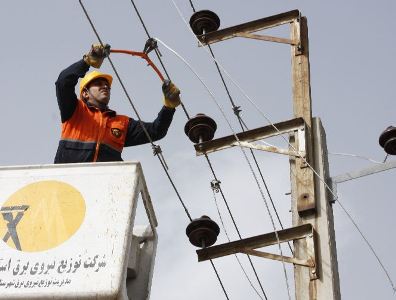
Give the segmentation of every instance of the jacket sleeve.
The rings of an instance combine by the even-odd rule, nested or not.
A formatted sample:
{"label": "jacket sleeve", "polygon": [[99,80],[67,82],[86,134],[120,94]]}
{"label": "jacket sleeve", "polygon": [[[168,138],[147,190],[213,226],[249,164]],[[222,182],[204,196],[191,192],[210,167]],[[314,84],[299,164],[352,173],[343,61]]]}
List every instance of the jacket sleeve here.
{"label": "jacket sleeve", "polygon": [[[158,114],[157,118],[152,122],[142,122],[145,128],[152,139],[154,141],[161,139],[165,136],[172,121],[175,109],[171,109],[164,106]],[[139,121],[134,120],[130,118],[128,126],[127,134],[124,146],[128,147],[129,146],[139,145],[149,143],[149,141]]]}
{"label": "jacket sleeve", "polygon": [[75,87],[78,81],[78,79],[83,77],[90,67],[81,58],[81,60],[73,64],[61,72],[55,84],[56,86],[56,93],[58,104],[60,110],[61,118],[62,123],[66,121],[71,118],[77,105],[78,98],[75,92]]}

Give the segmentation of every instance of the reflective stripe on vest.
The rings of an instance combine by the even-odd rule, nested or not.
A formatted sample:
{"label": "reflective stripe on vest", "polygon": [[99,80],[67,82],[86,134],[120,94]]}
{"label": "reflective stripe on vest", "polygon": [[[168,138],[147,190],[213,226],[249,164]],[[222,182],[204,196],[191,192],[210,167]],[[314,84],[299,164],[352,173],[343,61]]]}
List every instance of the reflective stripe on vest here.
{"label": "reflective stripe on vest", "polygon": [[95,108],[89,108],[83,101],[79,100],[76,108],[71,118],[62,124],[62,130],[61,139],[64,140],[87,143],[96,143],[94,159],[93,161],[97,161],[100,144],[104,144],[121,153],[124,146],[126,137],[129,120],[129,117],[121,115],[116,115],[115,112],[111,111],[102,112]]}

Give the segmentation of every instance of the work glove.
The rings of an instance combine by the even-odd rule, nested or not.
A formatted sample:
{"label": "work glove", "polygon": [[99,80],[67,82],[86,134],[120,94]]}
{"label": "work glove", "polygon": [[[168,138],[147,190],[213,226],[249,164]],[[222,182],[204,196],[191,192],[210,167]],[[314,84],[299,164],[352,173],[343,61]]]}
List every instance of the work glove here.
{"label": "work glove", "polygon": [[164,96],[164,105],[168,108],[176,108],[181,103],[180,96],[180,90],[171,81],[166,79],[163,83],[162,88],[162,89]]}
{"label": "work glove", "polygon": [[105,45],[97,44],[93,44],[91,47],[90,51],[86,54],[85,54],[83,58],[86,63],[91,66],[99,69],[103,62],[104,58],[108,57],[110,53],[110,45],[106,44]]}

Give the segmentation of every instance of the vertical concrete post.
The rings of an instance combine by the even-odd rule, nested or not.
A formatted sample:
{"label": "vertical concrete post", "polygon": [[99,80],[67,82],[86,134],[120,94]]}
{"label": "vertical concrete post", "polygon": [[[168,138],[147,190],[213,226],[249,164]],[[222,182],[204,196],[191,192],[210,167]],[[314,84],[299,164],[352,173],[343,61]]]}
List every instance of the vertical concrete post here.
{"label": "vertical concrete post", "polygon": [[331,202],[332,196],[327,186],[331,187],[328,160],[326,137],[324,129],[319,118],[313,118],[312,128],[313,132],[314,159],[315,169],[320,177],[315,176],[315,193],[317,197],[317,211],[315,221],[315,228],[318,237],[317,246],[318,244],[317,256],[320,263],[319,270],[319,278],[316,283],[317,299],[341,300],[336,246],[333,211]]}
{"label": "vertical concrete post", "polygon": [[[328,192],[325,184],[313,172],[302,158],[290,157],[291,179],[293,227],[309,223],[312,224],[317,234],[317,253],[319,274],[310,274],[310,269],[295,265],[295,291],[297,300],[310,300],[317,299],[336,300],[340,299],[340,293],[332,207],[328,200]],[[308,27],[306,18],[302,17],[291,22],[291,39],[300,42],[291,49],[293,97],[293,109],[295,117],[302,117],[306,124],[305,141],[307,153],[306,160],[327,184],[329,176],[327,152],[325,134],[319,119],[312,119],[309,55]],[[307,257],[305,240],[295,240],[294,245],[296,258]],[[292,135],[290,139],[291,143],[297,150],[301,141],[297,135]]]}

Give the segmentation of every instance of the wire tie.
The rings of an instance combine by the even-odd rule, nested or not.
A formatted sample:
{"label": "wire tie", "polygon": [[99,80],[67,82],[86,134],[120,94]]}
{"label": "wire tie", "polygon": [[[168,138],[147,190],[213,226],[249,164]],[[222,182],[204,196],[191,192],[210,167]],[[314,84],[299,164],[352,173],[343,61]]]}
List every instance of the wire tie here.
{"label": "wire tie", "polygon": [[152,147],[153,151],[153,155],[155,156],[161,154],[162,154],[162,150],[160,146],[161,145],[157,145],[153,144]]}
{"label": "wire tie", "polygon": [[157,41],[153,38],[151,37],[146,41],[143,52],[146,54],[150,53],[152,51],[157,49],[158,47]]}
{"label": "wire tie", "polygon": [[159,159],[160,159],[164,166],[167,170],[169,169],[164,157],[162,153],[162,149],[161,149],[160,145],[158,145],[152,144],[153,155],[156,156],[158,155]]}
{"label": "wire tie", "polygon": [[234,106],[233,109],[235,115],[239,117],[239,116],[242,111],[241,106]]}
{"label": "wire tie", "polygon": [[220,191],[220,187],[221,181],[217,180],[212,180],[211,183],[211,187],[214,192],[218,193]]}

